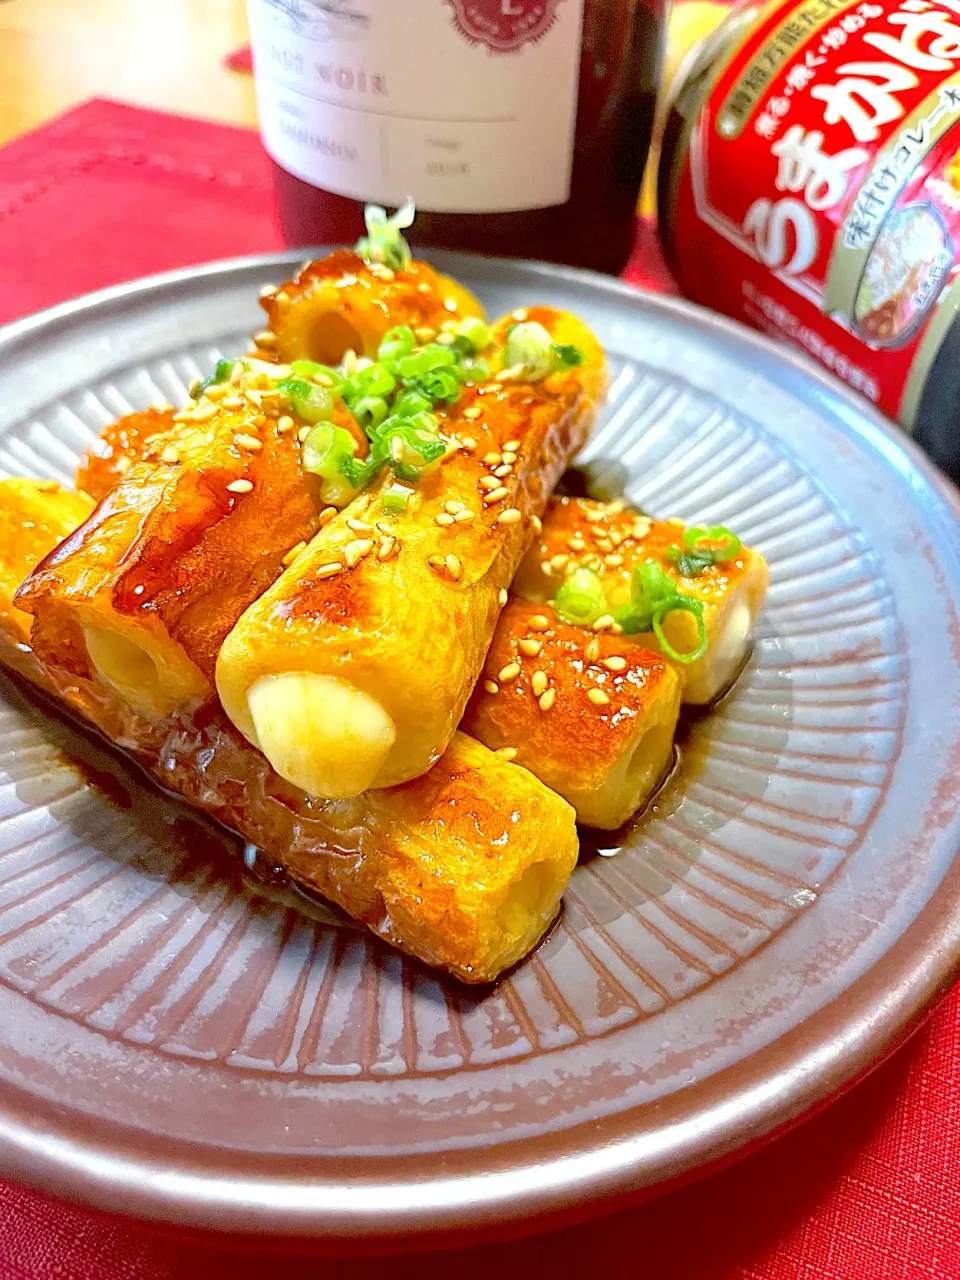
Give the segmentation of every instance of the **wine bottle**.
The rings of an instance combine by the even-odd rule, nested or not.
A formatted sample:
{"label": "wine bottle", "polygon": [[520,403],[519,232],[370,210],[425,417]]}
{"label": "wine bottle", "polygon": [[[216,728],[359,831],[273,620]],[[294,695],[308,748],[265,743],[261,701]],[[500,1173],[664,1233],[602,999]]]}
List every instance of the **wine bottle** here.
{"label": "wine bottle", "polygon": [[636,200],[650,141],[662,48],[663,0],[249,0],[250,24],[262,138],[273,161],[284,237],[293,245],[354,241],[362,231],[364,202],[396,207],[411,197],[419,210],[411,241],[492,254],[549,259],[614,272],[623,267],[632,246]]}

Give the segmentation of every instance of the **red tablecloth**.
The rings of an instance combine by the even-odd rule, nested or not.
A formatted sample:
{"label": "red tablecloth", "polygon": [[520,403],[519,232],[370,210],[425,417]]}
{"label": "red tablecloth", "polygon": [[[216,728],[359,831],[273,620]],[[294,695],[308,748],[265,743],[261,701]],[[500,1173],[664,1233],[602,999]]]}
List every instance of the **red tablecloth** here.
{"label": "red tablecloth", "polygon": [[[104,1219],[0,1182],[0,1276],[48,1280],[171,1280],[261,1277],[269,1267],[282,1267],[287,1280],[333,1271],[352,1280],[379,1275],[385,1266],[396,1280],[487,1274],[514,1276],[595,1274],[677,1280],[952,1280],[960,1279],[960,992],[955,990],[911,1043],[852,1092],[807,1124],[725,1171],[665,1198],[597,1223],[518,1243],[481,1246],[465,1253],[361,1261],[271,1260],[151,1232],[138,1225]],[[280,248],[268,164],[253,133],[95,101],[0,150],[0,319],[8,319],[113,282],[209,259]],[[667,287],[649,232],[642,230],[628,276],[639,283]]]}

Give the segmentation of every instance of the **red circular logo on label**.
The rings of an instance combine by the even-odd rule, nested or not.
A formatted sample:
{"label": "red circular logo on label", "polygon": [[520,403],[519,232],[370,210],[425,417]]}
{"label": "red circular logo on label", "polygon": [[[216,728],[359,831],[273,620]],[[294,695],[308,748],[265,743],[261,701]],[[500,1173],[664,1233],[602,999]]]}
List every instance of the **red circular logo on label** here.
{"label": "red circular logo on label", "polygon": [[445,0],[454,10],[456,27],[470,43],[482,43],[496,53],[516,51],[526,43],[538,41],[553,24],[561,0]]}

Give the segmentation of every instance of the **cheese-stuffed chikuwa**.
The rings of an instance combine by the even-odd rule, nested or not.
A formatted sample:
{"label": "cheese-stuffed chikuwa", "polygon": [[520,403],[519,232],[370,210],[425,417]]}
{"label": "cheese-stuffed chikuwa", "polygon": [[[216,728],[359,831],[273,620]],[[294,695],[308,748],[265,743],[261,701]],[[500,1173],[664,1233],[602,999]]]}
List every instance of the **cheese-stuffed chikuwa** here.
{"label": "cheese-stuffed chikuwa", "polygon": [[[170,417],[170,430],[154,438],[125,435],[123,447],[140,449],[144,459],[128,466],[91,516],[32,572],[17,595],[20,607],[34,616],[32,643],[46,665],[102,679],[141,712],[161,717],[210,695],[215,661],[221,642],[246,607],[279,575],[290,548],[311,538],[321,524],[323,508],[320,482],[303,471],[297,419],[274,378],[238,362],[186,409]],[[109,473],[95,482],[108,486]]]}
{"label": "cheese-stuffed chikuwa", "polygon": [[54,690],[67,710],[84,717],[154,773],[160,783],[275,857],[292,878],[321,893],[387,942],[467,982],[488,982],[524,956],[553,922],[578,852],[573,808],[524,769],[459,732],[429,773],[402,786],[335,802],[315,801],[280,778],[212,703],[196,719],[188,714],[163,723],[141,717],[103,684],[45,669],[25,642],[29,618],[13,604],[14,585],[89,513],[90,500],[41,481],[0,481],[0,660],[48,691]]}
{"label": "cheese-stuffed chikuwa", "polygon": [[341,249],[321,259],[305,263],[296,276],[278,287],[268,286],[260,296],[267,318],[265,329],[253,337],[260,357],[285,362],[308,360],[337,365],[348,350],[372,359],[387,331],[397,325],[409,325],[423,341],[432,338],[445,320],[484,316],[481,306],[469,291],[452,279],[438,273],[427,263],[413,259],[400,231],[412,222],[413,209],[400,211],[392,218],[385,218],[381,209],[367,209],[368,234],[353,251]]}
{"label": "cheese-stuffed chikuwa", "polygon": [[705,705],[713,701],[734,681],[749,653],[751,632],[767,591],[769,572],[764,558],[724,527],[685,527],[680,521],[653,521],[620,501],[606,503],[563,497],[551,500],[540,535],[520,566],[513,588],[521,597],[552,606],[561,618],[576,625],[627,635],[647,648],[658,650],[683,673],[683,702]]}
{"label": "cheese-stuffed chikuwa", "polygon": [[360,386],[341,388],[371,438],[370,456],[362,463],[353,457],[350,442],[324,429],[314,457],[306,440],[305,459],[328,483],[369,481],[272,586],[250,607],[224,642],[217,667],[217,687],[225,710],[282,775],[316,796],[338,797],[398,783],[424,773],[448,745],[478,676],[509,586],[557,479],[586,438],[606,382],[605,358],[589,329],[567,313],[540,308],[508,317],[490,332],[479,322],[463,322],[423,346],[409,329],[394,331],[380,348],[378,362],[360,373]]}
{"label": "cheese-stuffed chikuwa", "polygon": [[674,734],[680,707],[682,678],[662,656],[611,633],[590,633],[562,621],[550,610],[512,597],[501,616],[481,679],[473,693],[462,724],[463,730],[492,748],[510,751],[515,759],[573,805],[581,822],[609,830],[620,826],[647,801],[672,766]]}

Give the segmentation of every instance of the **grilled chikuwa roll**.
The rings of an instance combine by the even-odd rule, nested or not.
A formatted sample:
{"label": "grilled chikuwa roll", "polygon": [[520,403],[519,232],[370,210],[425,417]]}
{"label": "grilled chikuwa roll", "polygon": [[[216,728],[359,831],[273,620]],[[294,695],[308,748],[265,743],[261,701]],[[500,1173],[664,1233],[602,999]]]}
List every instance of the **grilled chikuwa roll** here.
{"label": "grilled chikuwa roll", "polygon": [[150,408],[125,415],[106,426],[99,436],[81,456],[76,473],[76,488],[99,502],[113,490],[135,461],[158,459],[166,443],[166,436],[178,428],[174,418],[175,411],[172,406],[165,409]]}
{"label": "grilled chikuwa roll", "polygon": [[253,338],[261,357],[287,363],[306,359],[336,366],[347,350],[373,359],[387,330],[401,324],[410,326],[423,340],[434,336],[444,321],[483,316],[482,307],[468,290],[421,261],[410,259],[396,268],[365,259],[357,252],[341,249],[321,259],[306,263],[292,280],[263,292],[260,303],[268,315],[265,329]]}
{"label": "grilled chikuwa roll", "polygon": [[[456,403],[434,406],[440,436],[419,433],[394,412],[372,436],[399,475],[417,450],[438,449],[443,459],[417,469],[418,482],[397,499],[398,484],[377,479],[321,531],[278,581],[249,608],[224,643],[217,668],[217,689],[229,717],[281,774],[315,796],[338,797],[396,784],[424,773],[449,743],[483,663],[508,586],[536,528],[550,492],[570,458],[584,442],[605,384],[605,358],[588,328],[568,314],[541,308],[501,322],[487,348],[490,377],[455,389]],[[396,367],[417,369],[421,352],[414,351]]]}
{"label": "grilled chikuwa roll", "polygon": [[244,372],[238,382],[213,386],[191,407],[179,413],[157,459],[132,464],[90,518],[31,574],[17,595],[20,607],[34,616],[31,642],[46,665],[104,680],[140,712],[162,717],[209,695],[219,645],[249,603],[281,573],[284,555],[318,530],[322,509],[319,481],[304,473],[296,426],[284,399],[264,374]]}
{"label": "grilled chikuwa roll", "polygon": [[681,702],[682,678],[662,656],[611,633],[588,633],[557,618],[553,611],[512,597],[501,615],[479,684],[475,688],[462,723],[463,730],[494,750],[508,750],[513,758],[573,805],[581,822],[608,830],[618,827],[644,804],[672,766],[673,740]]}
{"label": "grilled chikuwa roll", "polygon": [[14,596],[25,575],[91,514],[95,503],[88,496],[63,489],[57,482],[26,479],[13,479],[0,482],[0,626],[14,645],[27,647],[33,618],[13,603]]}
{"label": "grilled chikuwa roll", "polygon": [[[274,856],[293,878],[319,891],[389,943],[468,982],[488,982],[529,952],[552,922],[578,853],[573,809],[531,774],[459,732],[428,774],[402,786],[336,802],[317,802],[283,781],[212,704],[195,722],[188,716],[161,724],[141,718],[104,686],[82,678],[59,682],[59,697],[71,712],[88,717],[108,737],[121,743],[167,787]],[[0,659],[49,691],[51,683],[34,654],[23,644],[26,617],[13,604],[14,586],[90,508],[87,498],[33,481],[0,481]]]}
{"label": "grilled chikuwa roll", "polygon": [[734,680],[748,653],[752,629],[768,589],[769,573],[765,559],[724,528],[686,528],[678,521],[652,521],[619,501],[607,503],[564,497],[551,500],[540,536],[523,561],[513,587],[521,597],[543,604],[553,601],[563,617],[598,630],[620,629],[646,647],[659,650],[683,671],[685,703],[710,704]]}

